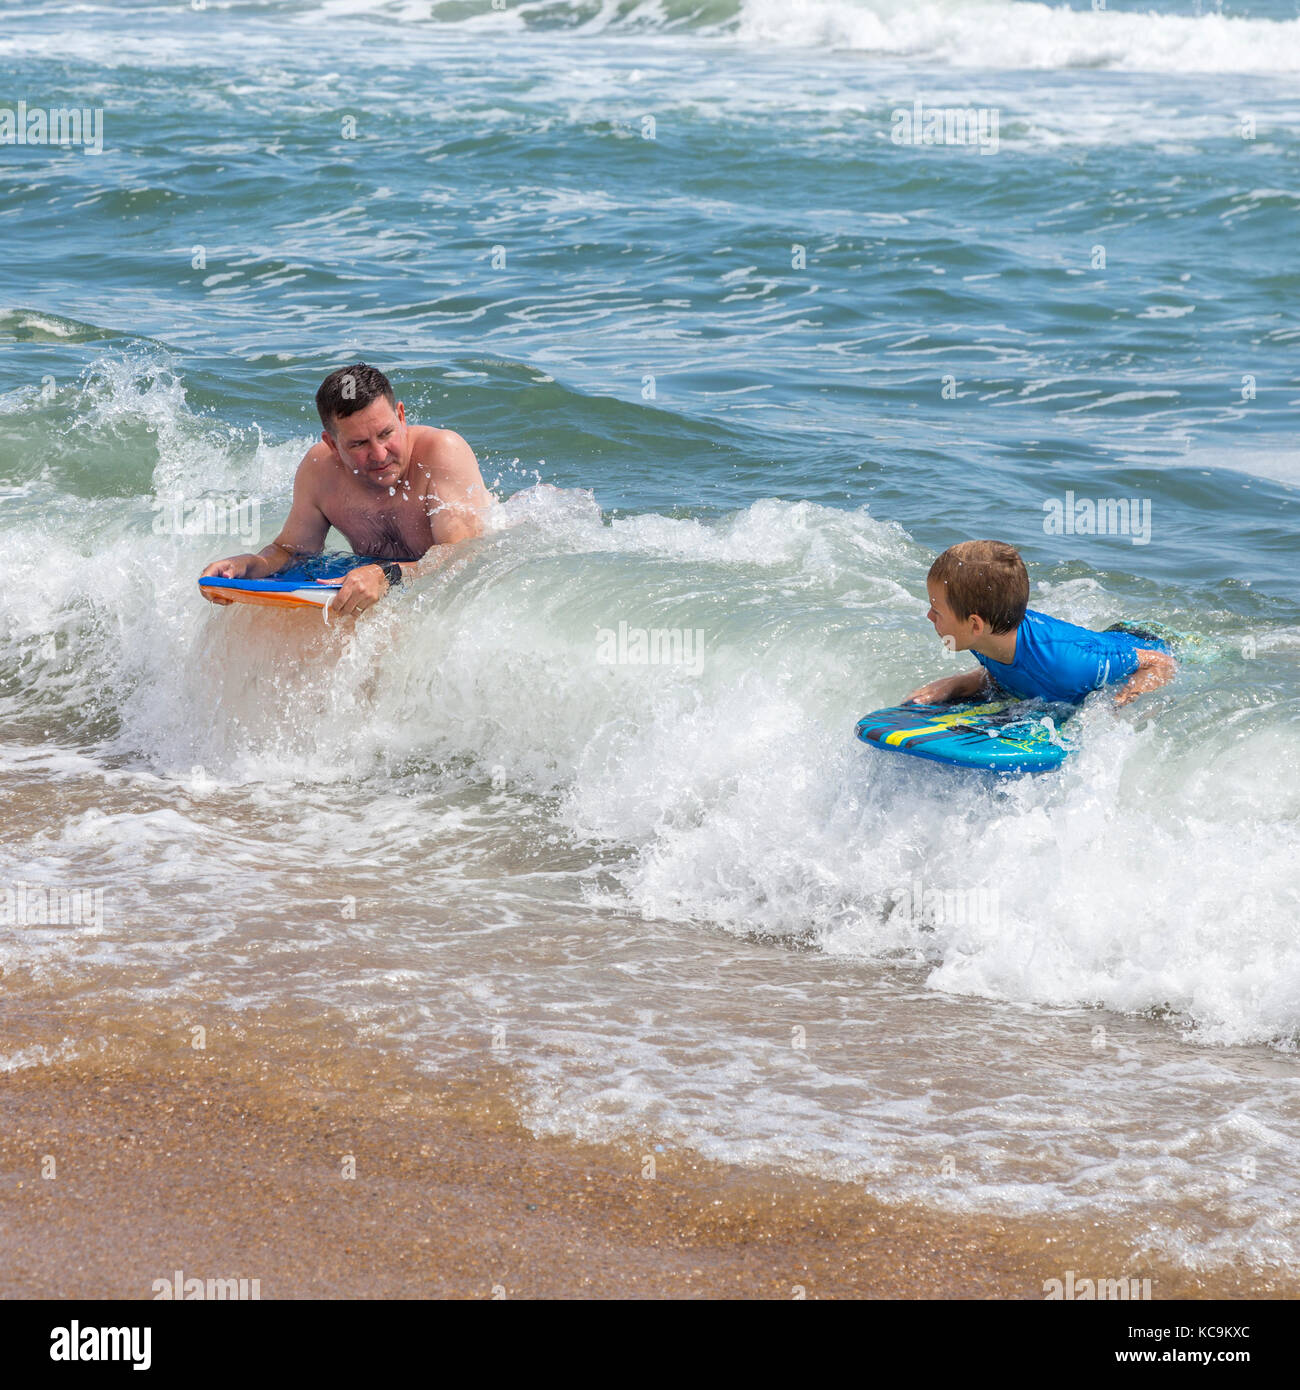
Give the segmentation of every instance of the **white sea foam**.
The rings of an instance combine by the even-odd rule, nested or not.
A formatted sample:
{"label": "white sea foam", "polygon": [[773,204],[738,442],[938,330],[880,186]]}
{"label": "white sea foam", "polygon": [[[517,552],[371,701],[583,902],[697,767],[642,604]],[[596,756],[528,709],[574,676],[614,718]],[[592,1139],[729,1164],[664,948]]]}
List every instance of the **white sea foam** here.
{"label": "white sea foam", "polygon": [[744,0],[735,32],[748,41],[790,46],[844,48],[966,68],[1005,69],[1113,68],[1117,70],[1201,73],[1278,73],[1300,71],[1300,22],[1228,17],[1217,14],[1193,16],[1070,8],[1012,0],[1001,3],[912,3],[900,0]]}
{"label": "white sea foam", "polygon": [[[555,0],[523,0],[498,9],[490,1],[430,9],[414,0],[322,0],[322,10],[337,24],[364,14],[404,24],[410,34],[432,27],[504,35],[573,33],[578,37],[631,35],[678,44],[702,37],[766,47],[849,50],[922,64],[985,69],[1106,69],[1176,73],[1288,73],[1300,70],[1300,21],[1214,13],[1188,14],[1084,8],[1009,0],[801,0],[745,0],[724,9],[675,0],[649,0],[630,6],[619,0],[603,0],[597,8]],[[312,9],[300,21],[310,24],[322,11]]]}
{"label": "white sea foam", "polygon": [[[269,43],[289,25],[296,38],[346,29],[362,41],[400,29],[404,49],[450,35],[534,38],[552,44],[570,34],[576,39],[632,37],[669,48],[704,41],[740,42],[763,48],[847,50],[922,65],[993,71],[1093,69],[1179,74],[1289,74],[1300,70],[1300,20],[1083,8],[1010,0],[927,0],[744,0],[723,12],[677,0],[650,0],[630,7],[620,0],[603,0],[598,7],[555,0],[525,0],[500,9],[487,0],[449,8],[415,0],[320,0],[314,5],[262,6],[258,11],[209,0],[214,20],[205,30],[202,49],[140,9],[135,27],[122,23],[114,7],[78,6],[82,16],[112,15],[111,29],[88,24],[59,28],[58,49],[65,57],[153,65],[216,66],[226,46],[241,47],[248,32],[262,26]],[[13,29],[0,38],[0,57],[39,55],[51,45],[47,23],[58,9],[28,10],[29,29]],[[240,21],[221,23],[221,9],[234,9]]]}
{"label": "white sea foam", "polygon": [[[897,527],[857,512],[767,500],[716,523],[648,515],[605,522],[592,495],[542,487],[515,496],[498,511],[491,534],[346,637],[297,617],[198,607],[192,577],[225,538],[152,537],[143,502],[99,503],[93,570],[76,556],[86,534],[54,532],[36,520],[7,539],[14,564],[41,564],[52,579],[36,594],[0,593],[9,640],[32,661],[51,632],[60,653],[45,663],[52,694],[116,712],[115,745],[165,776],[187,779],[195,766],[221,784],[364,776],[406,758],[471,767],[554,803],[570,835],[631,850],[614,898],[639,912],[805,942],[864,959],[908,950],[933,965],[932,985],[959,993],[1056,1004],[1097,1002],[1122,1011],[1168,1008],[1210,1039],[1240,1043],[1290,1037],[1300,1026],[1300,953],[1290,928],[1297,898],[1287,847],[1262,827],[1300,818],[1300,782],[1256,776],[1250,769],[1296,760],[1295,731],[1279,720],[1255,720],[1189,745],[1194,710],[1153,725],[1098,709],[1080,717],[1087,748],[1059,779],[1029,780],[996,796],[981,785],[927,782],[850,738],[853,719],[943,668],[922,615],[920,553]],[[160,488],[200,488],[218,467],[281,498],[304,440],[269,447],[195,428],[176,381],[110,377],[85,410],[99,426],[133,413],[153,424]],[[948,885],[999,887],[1001,920],[952,930],[902,929],[882,904],[919,874]],[[608,665],[597,659],[598,633],[619,627],[700,632],[700,661],[691,665]],[[1092,579],[1054,588],[1037,601],[1062,617],[1102,625],[1123,615]],[[142,552],[152,557],[152,583],[131,582]]]}

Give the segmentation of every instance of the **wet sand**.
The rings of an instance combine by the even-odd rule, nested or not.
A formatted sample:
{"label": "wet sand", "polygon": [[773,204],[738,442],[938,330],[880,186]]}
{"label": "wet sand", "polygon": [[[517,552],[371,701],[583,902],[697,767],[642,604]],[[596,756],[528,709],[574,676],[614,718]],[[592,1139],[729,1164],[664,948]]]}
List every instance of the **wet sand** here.
{"label": "wet sand", "polygon": [[0,1296],[151,1299],[155,1279],[257,1278],[262,1298],[1043,1298],[1044,1280],[1063,1276],[1151,1277],[1153,1298],[1296,1296],[1300,1288],[1243,1271],[1200,1277],[1133,1258],[1131,1233],[1090,1224],[963,1218],[875,1201],[865,1187],[712,1163],[668,1146],[587,1146],[532,1135],[516,1118],[508,1064],[467,1059],[452,1082],[399,1072],[392,1059],[340,1041],[307,1044],[299,1031],[239,1025],[194,1050],[175,1025],[72,1061],[57,1060],[0,1076]]}

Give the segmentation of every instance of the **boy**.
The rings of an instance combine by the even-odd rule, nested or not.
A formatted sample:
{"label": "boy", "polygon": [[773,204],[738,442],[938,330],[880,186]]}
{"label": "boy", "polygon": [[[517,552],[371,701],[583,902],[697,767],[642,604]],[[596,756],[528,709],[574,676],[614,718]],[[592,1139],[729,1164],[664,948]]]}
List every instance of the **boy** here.
{"label": "boy", "polygon": [[970,650],[980,664],[977,670],[931,682],[909,694],[905,703],[944,704],[993,695],[994,685],[1015,696],[1076,704],[1097,688],[1126,681],[1114,698],[1118,706],[1169,682],[1177,670],[1166,643],[1152,636],[1123,631],[1094,632],[1027,609],[1029,582],[1024,562],[1012,545],[980,539],[961,543],[940,554],[926,577],[930,606],[927,616],[946,646],[955,651]]}

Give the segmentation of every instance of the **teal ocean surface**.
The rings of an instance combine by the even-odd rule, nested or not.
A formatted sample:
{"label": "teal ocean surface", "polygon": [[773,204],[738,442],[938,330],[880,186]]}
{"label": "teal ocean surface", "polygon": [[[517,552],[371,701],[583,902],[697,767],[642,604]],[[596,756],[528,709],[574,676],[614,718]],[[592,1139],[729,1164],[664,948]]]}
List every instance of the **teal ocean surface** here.
{"label": "teal ocean surface", "polygon": [[[0,12],[0,763],[0,963],[10,990],[99,1011],[207,1001],[250,1013],[293,1005],[348,1017],[364,1040],[432,1072],[504,1037],[537,1132],[650,1138],[719,1158],[868,1180],[876,1193],[948,1208],[1113,1217],[1153,1260],[1294,1269],[1298,1259],[1300,813],[1300,261],[1300,23],[1293,5],[670,0],[48,4]],[[980,535],[1012,541],[1029,563],[1034,607],[1075,622],[1158,621],[1188,635],[1178,682],[1120,711],[1097,699],[1075,718],[1084,747],[1058,774],[999,786],[880,756],[852,738],[857,717],[959,668],[926,623],[925,570],[938,549]],[[362,357],[389,372],[411,419],[463,433],[501,502],[489,532],[346,632],[300,615],[209,608],[193,583],[208,560],[268,543],[287,510],[295,465],[319,431],[311,396],[326,372]],[[0,1040],[0,1066],[28,1066],[50,1055],[14,1029]],[[88,905],[79,924],[41,921],[39,888]],[[77,110],[79,138],[49,144],[50,112]],[[636,634],[659,634],[659,662],[637,662]]]}

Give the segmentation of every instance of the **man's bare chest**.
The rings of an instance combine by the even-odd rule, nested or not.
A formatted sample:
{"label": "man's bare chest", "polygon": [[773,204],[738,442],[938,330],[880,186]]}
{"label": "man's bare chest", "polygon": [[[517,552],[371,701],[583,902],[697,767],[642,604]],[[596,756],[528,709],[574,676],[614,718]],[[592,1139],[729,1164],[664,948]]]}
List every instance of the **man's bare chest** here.
{"label": "man's bare chest", "polygon": [[354,489],[340,489],[328,500],[327,520],[346,537],[355,552],[380,558],[408,560],[421,557],[433,543],[430,513],[437,505],[436,498],[398,487],[392,495],[371,497]]}

